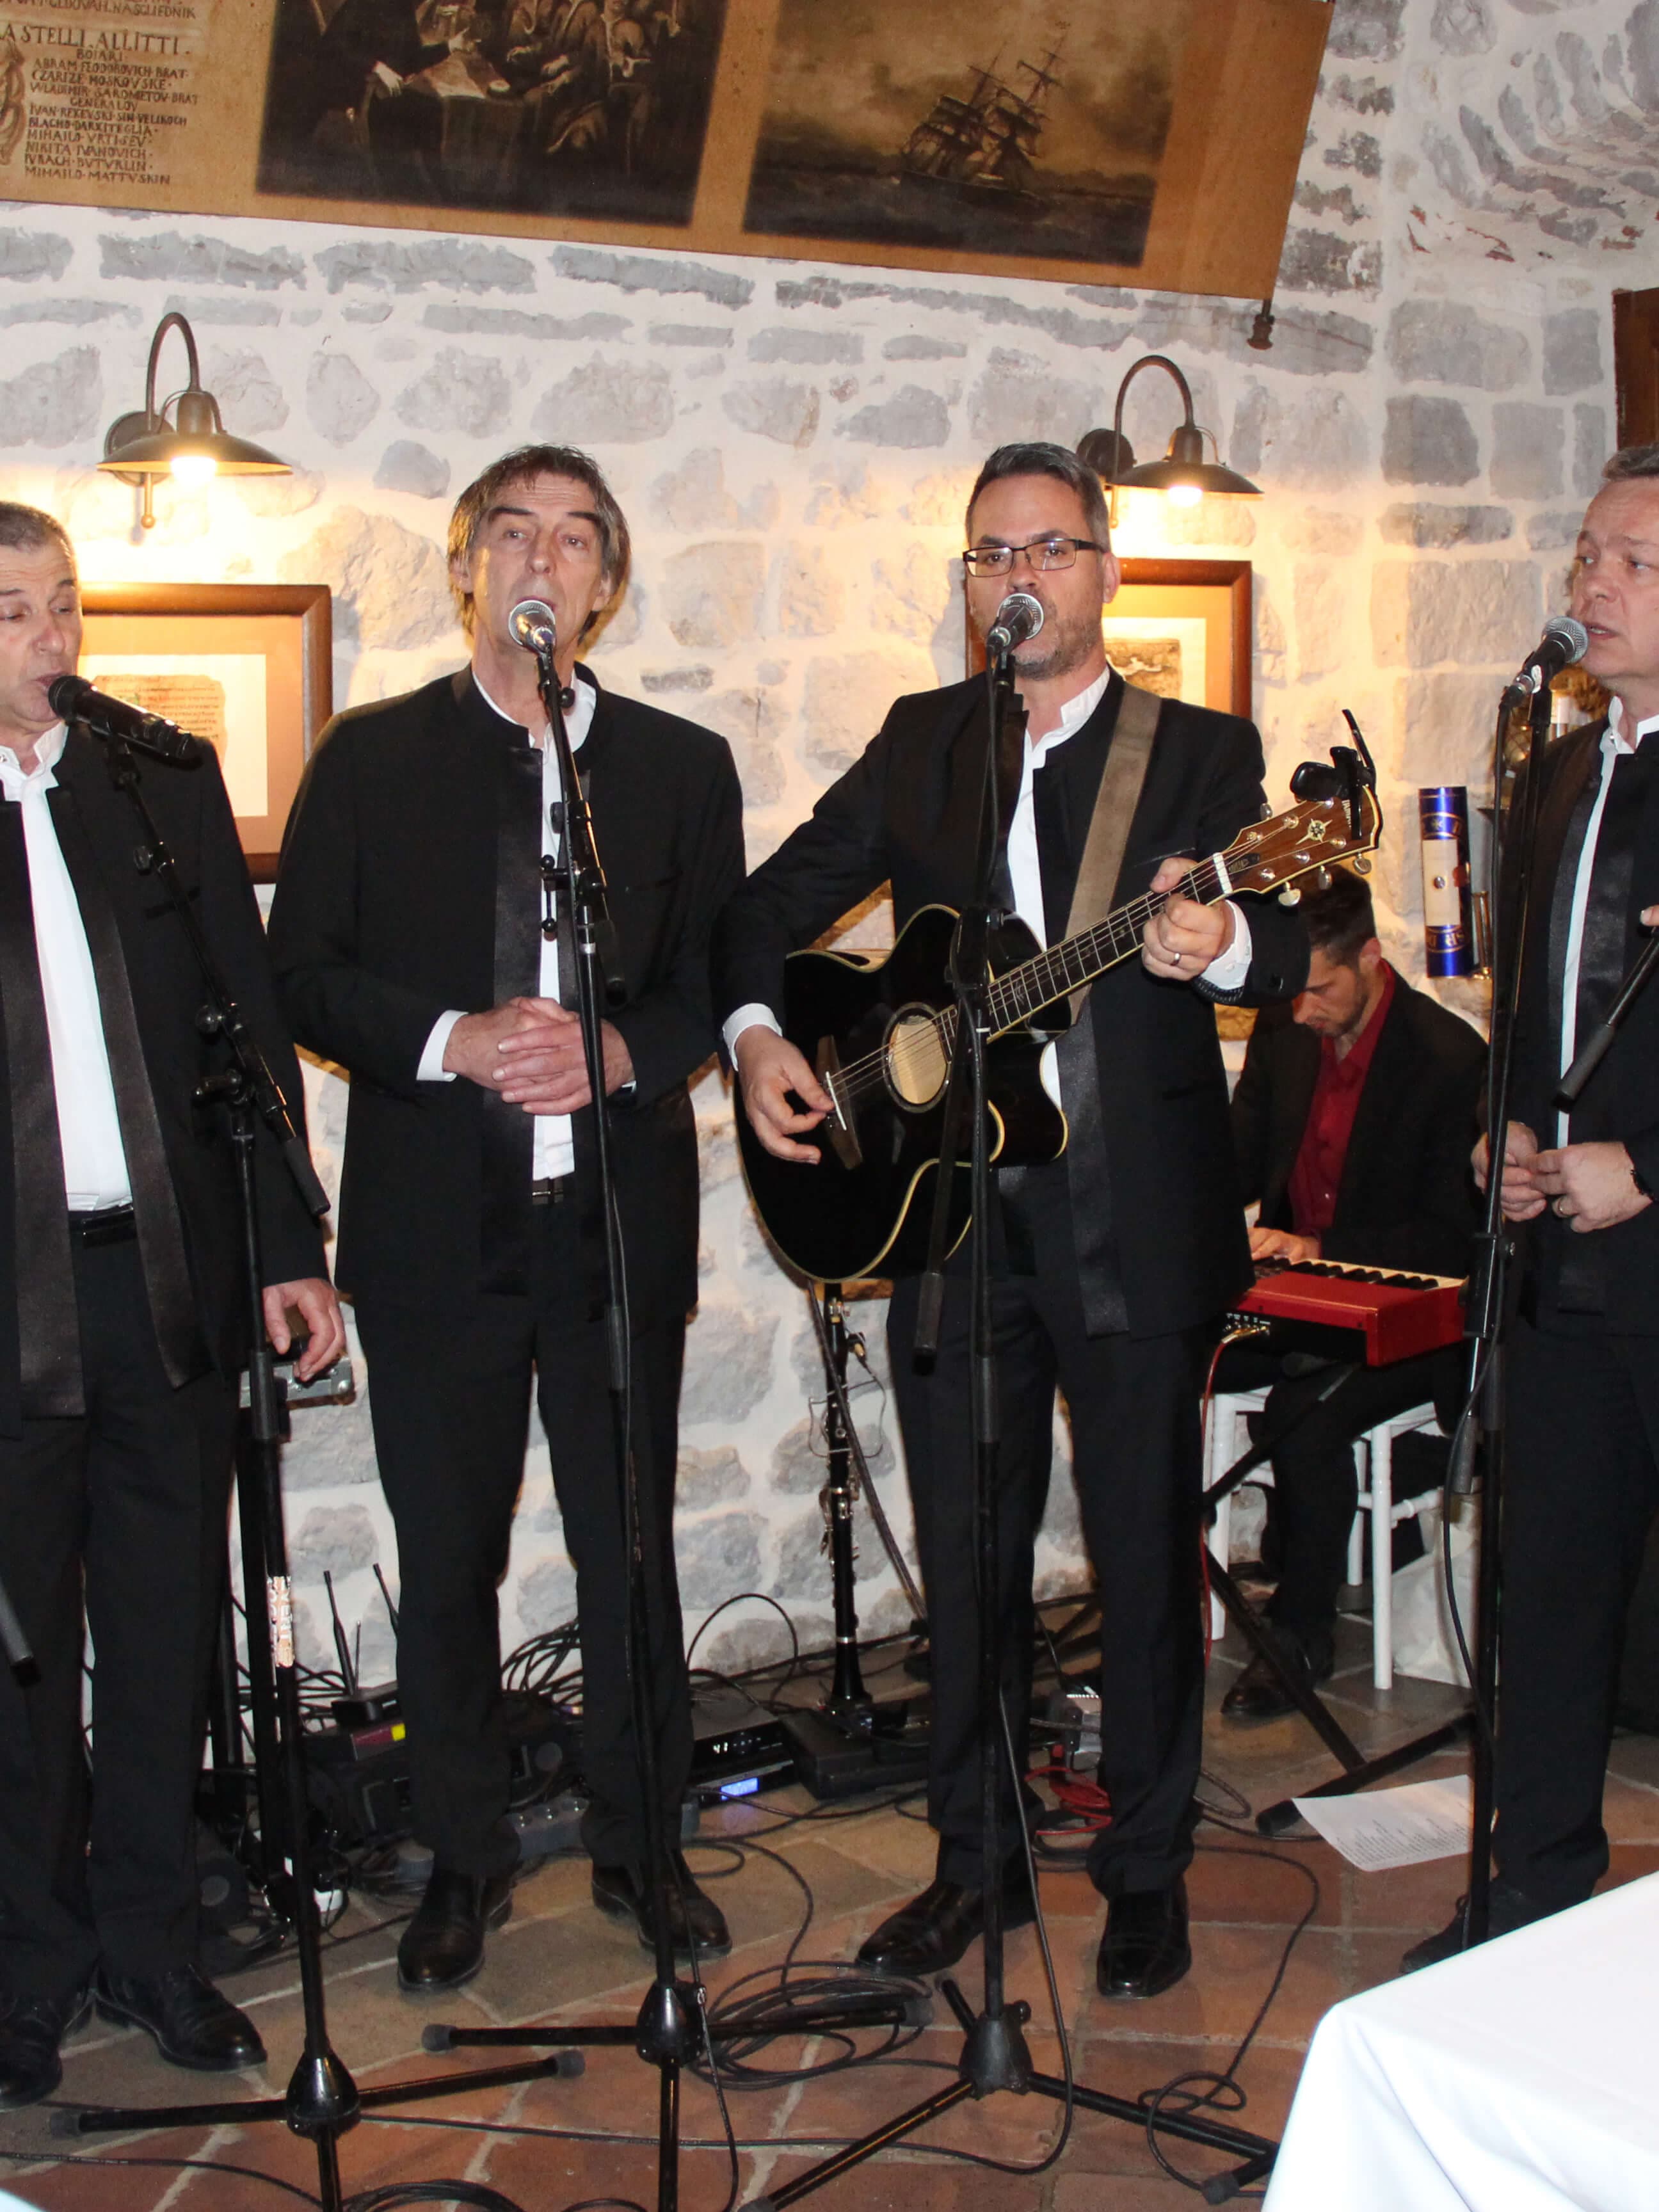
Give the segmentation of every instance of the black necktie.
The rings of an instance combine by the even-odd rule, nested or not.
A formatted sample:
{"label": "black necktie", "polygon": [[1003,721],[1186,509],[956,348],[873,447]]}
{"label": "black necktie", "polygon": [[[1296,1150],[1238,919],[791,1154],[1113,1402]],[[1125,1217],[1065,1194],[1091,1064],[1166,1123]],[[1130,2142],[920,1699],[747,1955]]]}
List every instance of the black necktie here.
{"label": "black necktie", "polygon": [[[493,1003],[499,1007],[515,997],[538,995],[541,946],[537,892],[542,854],[542,755],[514,730],[500,746],[496,764],[497,826]],[[523,1295],[529,1286],[529,1244],[534,1132],[533,1117],[488,1090],[483,1095],[483,1199],[481,1224],[481,1287],[486,1291]]]}
{"label": "black necktie", "polygon": [[[202,1370],[204,1359],[175,1192],[165,1153],[113,902],[82,820],[73,783],[80,769],[66,755],[58,786],[48,796],[53,824],[79,907],[94,969],[104,1040],[120,1127],[145,1282],[164,1371],[174,1389]],[[178,927],[170,915],[149,926]],[[177,1071],[173,1079],[189,1083],[192,1072]]]}
{"label": "black necktie", "polygon": [[0,805],[0,1008],[3,1012],[13,1169],[14,1260],[22,1413],[33,1419],[75,1415],[84,1411],[77,1313],[71,1268],[63,1165],[49,1036],[39,969],[21,806],[9,801]]}
{"label": "black necktie", "polygon": [[[1581,1048],[1606,1017],[1627,964],[1629,912],[1635,856],[1652,769],[1651,760],[1638,751],[1615,758],[1599,826],[1582,933],[1576,1001],[1575,1044]],[[1573,1235],[1552,1213],[1550,1236],[1557,1246],[1556,1302],[1563,1312],[1596,1314],[1605,1310],[1605,1247],[1599,1235]],[[1569,1142],[1584,1143],[1606,1136],[1611,1093],[1593,1079],[1569,1123]]]}

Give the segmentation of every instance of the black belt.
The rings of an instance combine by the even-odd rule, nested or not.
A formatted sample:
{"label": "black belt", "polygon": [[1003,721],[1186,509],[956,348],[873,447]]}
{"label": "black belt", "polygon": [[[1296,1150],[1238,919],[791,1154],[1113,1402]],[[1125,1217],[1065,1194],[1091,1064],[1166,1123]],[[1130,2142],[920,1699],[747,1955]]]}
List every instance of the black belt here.
{"label": "black belt", "polygon": [[538,1206],[562,1205],[565,1203],[573,1178],[569,1173],[563,1176],[540,1179],[532,1182],[531,1192],[532,1205]]}
{"label": "black belt", "polygon": [[137,1234],[134,1206],[127,1204],[88,1211],[70,1210],[68,1218],[70,1236],[85,1248],[111,1245],[133,1241]]}

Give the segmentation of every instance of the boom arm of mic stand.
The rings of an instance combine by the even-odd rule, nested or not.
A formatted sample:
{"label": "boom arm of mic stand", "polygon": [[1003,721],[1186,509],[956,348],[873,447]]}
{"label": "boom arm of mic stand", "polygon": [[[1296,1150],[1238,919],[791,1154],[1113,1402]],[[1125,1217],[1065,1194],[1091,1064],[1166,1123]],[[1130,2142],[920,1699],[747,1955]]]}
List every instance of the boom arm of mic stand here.
{"label": "boom arm of mic stand", "polygon": [[1561,1081],[1552,1103],[1565,1111],[1574,1104],[1609,1048],[1630,1007],[1659,961],[1659,931],[1656,931],[1632,964],[1605,1018],[1575,1059]]}
{"label": "boom arm of mic stand", "polygon": [[139,866],[159,878],[191,945],[209,996],[201,1024],[204,1032],[222,1040],[231,1055],[234,1073],[206,1087],[209,1096],[241,1091],[268,1128],[313,1220],[329,1212],[331,1204],[290,1113],[283,1094],[257,1040],[248,1030],[211,950],[187,892],[179,879],[175,862],[146,800],[129,747],[124,739],[107,740],[105,758],[112,784],[126,793],[144,832]]}

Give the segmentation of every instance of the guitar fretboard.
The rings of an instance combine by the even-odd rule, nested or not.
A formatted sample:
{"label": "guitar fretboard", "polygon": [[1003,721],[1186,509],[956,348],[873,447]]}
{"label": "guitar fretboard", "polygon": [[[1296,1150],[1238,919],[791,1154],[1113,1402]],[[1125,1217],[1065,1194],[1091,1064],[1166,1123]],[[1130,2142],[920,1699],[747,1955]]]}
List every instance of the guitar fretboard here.
{"label": "guitar fretboard", "polygon": [[1174,897],[1181,895],[1202,903],[1212,903],[1225,895],[1226,884],[1213,855],[1192,870],[1181,884],[1168,892],[1146,895],[1115,910],[1097,926],[1046,950],[993,981],[987,996],[993,1035],[999,1035],[1096,977],[1139,949],[1146,923]]}

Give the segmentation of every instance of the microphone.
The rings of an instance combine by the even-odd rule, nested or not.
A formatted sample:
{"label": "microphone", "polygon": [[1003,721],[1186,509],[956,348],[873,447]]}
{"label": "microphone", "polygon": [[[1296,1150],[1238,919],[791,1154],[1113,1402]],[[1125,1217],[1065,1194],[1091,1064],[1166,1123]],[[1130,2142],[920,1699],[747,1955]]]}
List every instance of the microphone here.
{"label": "microphone", "polygon": [[1569,616],[1557,616],[1546,624],[1542,641],[1507,689],[1510,694],[1531,697],[1547,686],[1552,678],[1564,667],[1581,660],[1590,641],[1585,626]]}
{"label": "microphone", "polygon": [[542,657],[552,657],[558,641],[556,619],[551,608],[544,602],[532,598],[518,604],[509,611],[508,628],[516,643]]}
{"label": "microphone", "polygon": [[163,718],[96,690],[88,680],[68,672],[52,680],[46,695],[52,711],[66,720],[79,719],[99,738],[125,742],[155,758],[176,766],[198,766],[204,749],[204,742]]}
{"label": "microphone", "polygon": [[1006,656],[1018,644],[1037,635],[1044,626],[1045,616],[1042,604],[1029,592],[1017,592],[1006,595],[1000,604],[994,623],[985,636],[987,654],[994,657]]}

